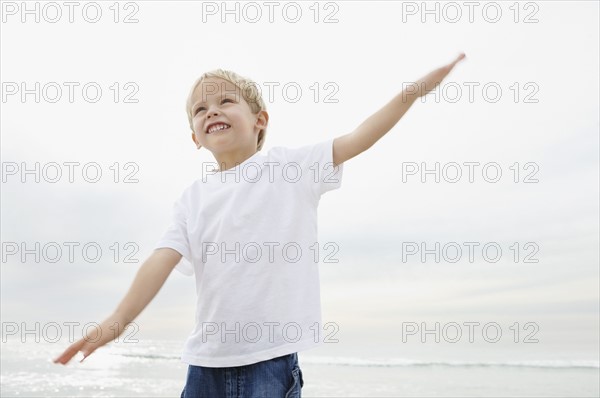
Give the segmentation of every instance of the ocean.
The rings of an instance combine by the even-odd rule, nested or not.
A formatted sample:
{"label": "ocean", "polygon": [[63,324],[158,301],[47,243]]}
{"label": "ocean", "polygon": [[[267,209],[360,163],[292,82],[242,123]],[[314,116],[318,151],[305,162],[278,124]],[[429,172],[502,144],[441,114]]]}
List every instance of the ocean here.
{"label": "ocean", "polygon": [[[595,360],[572,360],[562,355],[553,359],[509,360],[507,352],[502,360],[495,354],[493,360],[486,359],[486,350],[475,360],[472,355],[464,355],[470,359],[458,360],[442,354],[439,349],[431,350],[418,359],[418,351],[407,350],[407,357],[389,356],[375,356],[366,354],[358,356],[331,355],[334,351],[319,347],[298,354],[305,384],[301,394],[305,397],[536,397],[598,397],[600,381],[599,361]],[[181,362],[179,356],[184,341],[156,340],[141,340],[136,344],[112,343],[99,349],[81,363],[75,358],[65,366],[52,363],[51,359],[61,353],[68,345],[67,341],[56,343],[22,341],[18,339],[9,339],[1,344],[1,374],[0,385],[2,397],[179,397],[185,382],[187,365]]]}

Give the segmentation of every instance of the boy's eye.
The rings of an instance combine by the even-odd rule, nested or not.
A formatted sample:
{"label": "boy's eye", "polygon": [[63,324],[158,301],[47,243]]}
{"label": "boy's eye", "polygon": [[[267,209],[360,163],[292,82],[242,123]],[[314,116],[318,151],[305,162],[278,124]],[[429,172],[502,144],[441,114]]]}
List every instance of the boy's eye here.
{"label": "boy's eye", "polygon": [[[201,110],[205,110],[207,108],[203,107],[198,107],[194,113],[194,115],[195,115],[201,111]],[[221,103],[226,102],[224,101],[228,101],[232,102],[234,101],[229,98],[225,98],[221,100]]]}

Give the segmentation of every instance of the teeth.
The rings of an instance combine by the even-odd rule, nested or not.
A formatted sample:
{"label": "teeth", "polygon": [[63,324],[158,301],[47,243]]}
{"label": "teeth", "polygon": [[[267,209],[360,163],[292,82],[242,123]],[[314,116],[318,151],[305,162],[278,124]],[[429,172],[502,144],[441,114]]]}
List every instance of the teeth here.
{"label": "teeth", "polygon": [[225,130],[223,129],[229,128],[229,126],[224,124],[216,124],[218,125],[211,126],[208,131],[208,134],[210,134],[216,131]]}

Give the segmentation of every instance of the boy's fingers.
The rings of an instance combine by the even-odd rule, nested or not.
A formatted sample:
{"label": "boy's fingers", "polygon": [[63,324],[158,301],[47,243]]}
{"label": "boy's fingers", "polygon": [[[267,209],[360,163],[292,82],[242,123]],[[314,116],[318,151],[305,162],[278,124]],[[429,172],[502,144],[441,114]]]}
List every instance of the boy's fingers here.
{"label": "boy's fingers", "polygon": [[465,54],[463,53],[461,53],[453,62],[449,64],[444,68],[448,73],[453,69],[455,65],[463,59],[465,58]]}
{"label": "boy's fingers", "polygon": [[73,356],[77,352],[72,352],[68,349],[58,357],[53,360],[54,363],[59,363],[64,364],[68,363]]}
{"label": "boy's fingers", "polygon": [[78,353],[80,349],[83,345],[84,341],[81,340],[77,342],[68,347],[61,355],[53,360],[54,363],[58,363],[65,364],[69,362],[73,356]]}
{"label": "boy's fingers", "polygon": [[82,355],[82,357],[80,361],[79,361],[80,363],[84,361],[89,355],[95,351],[95,349],[93,348],[84,348],[86,349],[81,349],[80,351]]}
{"label": "boy's fingers", "polygon": [[461,53],[453,63],[452,65],[454,65],[460,61],[465,58],[465,54],[463,53]]}

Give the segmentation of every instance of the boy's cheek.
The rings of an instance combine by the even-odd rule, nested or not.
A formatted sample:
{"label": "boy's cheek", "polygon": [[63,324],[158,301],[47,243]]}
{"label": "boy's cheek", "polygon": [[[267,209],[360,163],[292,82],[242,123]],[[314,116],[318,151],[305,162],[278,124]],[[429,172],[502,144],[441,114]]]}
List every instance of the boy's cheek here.
{"label": "boy's cheek", "polygon": [[200,136],[202,132],[202,123],[199,121],[195,121],[193,125],[195,134],[198,136]]}

